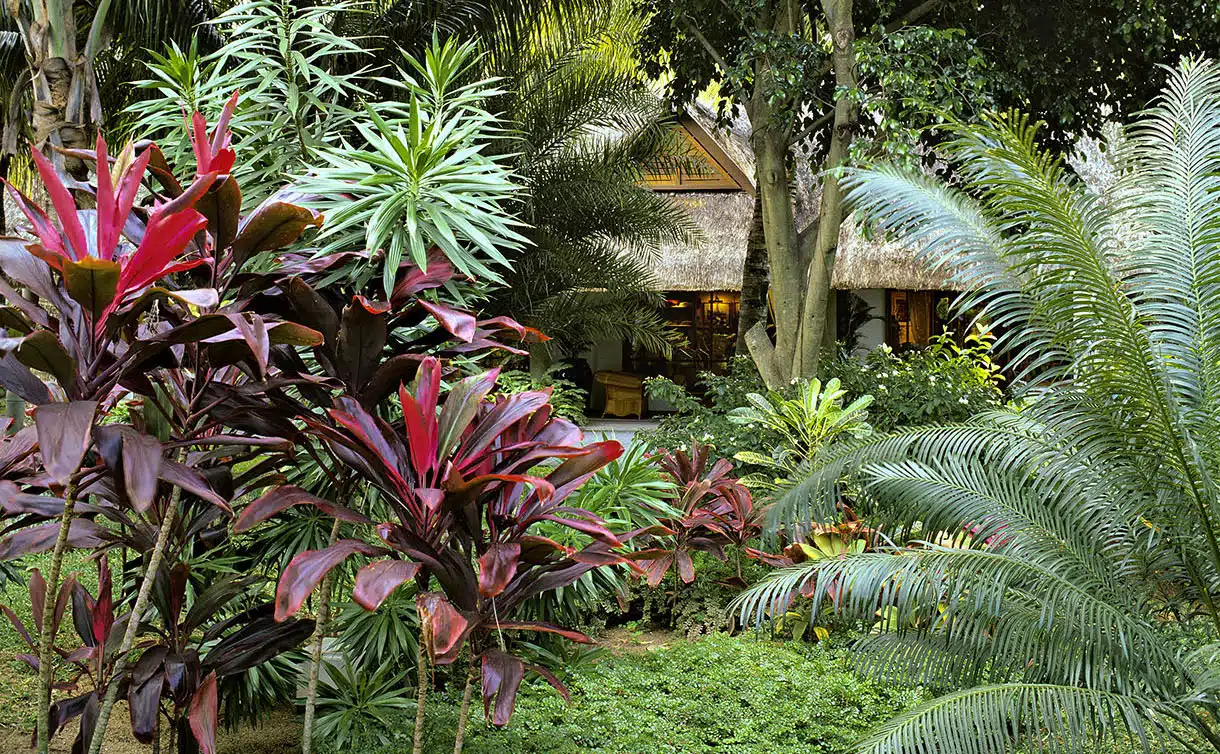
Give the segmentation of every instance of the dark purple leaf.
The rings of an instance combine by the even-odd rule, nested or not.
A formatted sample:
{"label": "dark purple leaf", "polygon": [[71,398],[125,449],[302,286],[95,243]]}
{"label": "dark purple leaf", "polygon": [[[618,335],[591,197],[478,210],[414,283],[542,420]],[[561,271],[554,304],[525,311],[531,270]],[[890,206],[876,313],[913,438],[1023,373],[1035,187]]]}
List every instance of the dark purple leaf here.
{"label": "dark purple leaf", "polygon": [[315,506],[331,517],[354,523],[369,524],[373,522],[362,514],[313,495],[298,487],[289,485],[274,489],[254,501],[243,510],[234,527],[234,531],[241,532],[291,507],[304,504]]}
{"label": "dark purple leaf", "polygon": [[219,507],[226,512],[231,513],[231,509],[227,502],[214,491],[202,475],[189,467],[164,458],[160,467],[160,479]]}
{"label": "dark purple leaf", "polygon": [[[57,521],[19,530],[0,540],[0,561],[10,560],[27,555],[41,553],[52,549],[59,534],[60,525]],[[84,519],[74,519],[69,528],[68,545],[74,548],[91,548],[99,546],[104,543],[104,530],[92,521]]]}
{"label": "dark purple leaf", "polygon": [[595,640],[583,633],[544,622],[524,621],[499,621],[488,625],[495,629],[531,631],[556,634],[575,642],[585,644],[595,644]]}
{"label": "dark purple leaf", "polygon": [[277,655],[300,646],[314,633],[315,624],[313,620],[292,620],[278,622],[268,616],[251,623],[240,630],[223,638],[208,652],[203,665],[222,678],[261,665]]}
{"label": "dark purple leaf", "polygon": [[484,554],[478,558],[479,568],[479,594],[485,598],[493,598],[502,593],[516,573],[521,552],[521,544],[513,543],[493,543]]}
{"label": "dark purple leaf", "polygon": [[295,316],[301,323],[322,333],[326,339],[326,343],[334,347],[338,336],[339,328],[339,319],[331,305],[312,287],[298,276],[289,280],[286,291],[294,312]]}
{"label": "dark purple leaf", "polygon": [[6,605],[0,604],[0,610],[4,613],[19,635],[25,642],[29,648],[36,649],[37,647],[33,638],[24,624],[12,610]]}
{"label": "dark purple leaf", "polygon": [[476,329],[476,318],[469,313],[445,305],[430,302],[419,298],[418,303],[437,319],[444,328],[460,340],[467,343],[472,342]]}
{"label": "dark purple leaf", "polygon": [[[76,364],[57,337],[50,330],[37,330],[23,338],[13,339],[0,339],[0,342],[6,341],[15,346],[15,353],[18,360],[28,368],[52,374],[58,383],[67,391],[73,390],[76,373]],[[10,350],[1,346],[0,350]]]}
{"label": "dark purple leaf", "polygon": [[550,397],[546,392],[531,391],[512,395],[500,401],[495,408],[477,423],[463,445],[463,454],[468,457],[476,455],[494,441],[502,432],[515,423],[539,410],[548,402]]}
{"label": "dark purple leaf", "polygon": [[508,723],[514,710],[517,693],[524,675],[524,665],[520,659],[504,653],[492,650],[482,654],[482,693],[486,718],[497,727],[502,727]]}
{"label": "dark purple leaf", "polygon": [[493,387],[500,371],[495,369],[486,373],[465,378],[460,381],[450,389],[441,412],[438,426],[439,436],[439,458],[447,458],[450,452],[458,443],[477,412],[480,404]]}
{"label": "dark purple leaf", "polygon": [[76,401],[68,403],[49,403],[37,407],[34,412],[35,425],[37,429],[39,447],[48,474],[57,484],[66,485],[73,473],[77,472],[88,446],[93,419],[97,406],[97,401]]}
{"label": "dark purple leaf", "polygon": [[260,379],[266,376],[266,371],[270,356],[270,340],[267,326],[263,319],[258,315],[246,313],[236,314],[227,315],[249,348],[257,369],[257,375]]}
{"label": "dark purple leaf", "polygon": [[555,488],[554,500],[558,502],[565,498],[603,467],[621,456],[623,452],[622,445],[616,441],[603,441],[586,447],[587,453],[564,461],[547,478]]}
{"label": "dark purple leaf", "polygon": [[283,621],[298,611],[303,603],[322,580],[327,573],[347,558],[357,553],[372,556],[382,554],[384,550],[355,539],[346,539],[320,550],[307,550],[294,557],[282,575],[277,589],[275,616],[276,620]]}
{"label": "dark purple leaf", "polygon": [[96,695],[91,691],[73,698],[57,701],[51,705],[49,723],[52,734],[59,732],[71,721],[84,713],[91,700],[96,704]]}
{"label": "dark purple leaf", "polygon": [[440,665],[451,664],[455,661],[463,640],[469,627],[469,622],[449,601],[444,595],[434,592],[426,592],[418,595],[416,600],[423,639],[433,664]]}
{"label": "dark purple leaf", "polygon": [[266,200],[241,222],[239,231],[232,245],[233,263],[236,269],[242,267],[247,259],[257,253],[279,249],[292,243],[310,226],[321,226],[324,218],[321,214],[300,206],[282,201],[273,196]]}
{"label": "dark purple leaf", "polygon": [[205,678],[192,698],[189,710],[189,725],[202,754],[215,754],[215,740],[218,711],[217,678],[216,673],[212,672]]}
{"label": "dark purple leaf", "polygon": [[693,563],[690,553],[685,550],[679,550],[674,553],[674,558],[678,568],[678,573],[683,583],[688,584],[694,581],[695,573]]}
{"label": "dark purple leaf", "polygon": [[354,393],[363,388],[373,375],[387,339],[387,321],[388,304],[371,302],[361,296],[357,296],[343,309],[336,350],[338,362],[337,367],[346,386]]}
{"label": "dark purple leaf", "polygon": [[46,385],[25,365],[21,363],[13,353],[4,353],[0,358],[0,386],[14,393],[31,404],[38,405],[51,402],[51,395]]}
{"label": "dark purple leaf", "polygon": [[421,357],[415,354],[403,354],[391,358],[380,364],[369,379],[360,396],[361,403],[366,407],[372,407],[377,405],[397,387],[401,384],[409,382],[419,369]]}
{"label": "dark purple leaf", "polygon": [[137,741],[144,744],[150,744],[155,740],[158,728],[160,700],[165,681],[164,671],[159,670],[138,686],[134,680],[128,694],[128,700],[132,733]]}
{"label": "dark purple leaf", "polygon": [[214,236],[216,249],[221,250],[229,248],[237,234],[240,218],[242,196],[237,182],[231,175],[213,186],[197,200],[195,207],[208,221],[207,230]]}

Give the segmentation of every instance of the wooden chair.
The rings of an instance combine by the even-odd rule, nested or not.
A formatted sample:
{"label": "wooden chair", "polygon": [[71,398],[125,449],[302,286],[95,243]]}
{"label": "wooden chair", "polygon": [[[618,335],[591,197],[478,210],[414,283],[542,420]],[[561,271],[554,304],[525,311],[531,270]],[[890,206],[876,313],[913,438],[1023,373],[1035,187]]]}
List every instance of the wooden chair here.
{"label": "wooden chair", "polygon": [[597,373],[596,378],[598,382],[604,385],[606,398],[603,416],[627,417],[632,416],[643,419],[644,402],[643,379],[636,375],[620,372],[601,371]]}

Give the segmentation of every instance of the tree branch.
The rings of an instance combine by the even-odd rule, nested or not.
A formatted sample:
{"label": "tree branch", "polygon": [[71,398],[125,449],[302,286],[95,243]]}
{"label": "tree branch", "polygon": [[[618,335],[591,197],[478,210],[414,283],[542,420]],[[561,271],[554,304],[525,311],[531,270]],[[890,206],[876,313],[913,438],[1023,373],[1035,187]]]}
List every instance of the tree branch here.
{"label": "tree branch", "polygon": [[701,45],[712,59],[723,71],[727,72],[729,67],[722,56],[711,43],[689,19],[683,14],[679,14],[679,19],[690,33]]}
{"label": "tree branch", "polygon": [[789,143],[790,147],[798,144],[818,131],[832,121],[834,116],[834,111],[831,109],[815,121],[790,138]]}

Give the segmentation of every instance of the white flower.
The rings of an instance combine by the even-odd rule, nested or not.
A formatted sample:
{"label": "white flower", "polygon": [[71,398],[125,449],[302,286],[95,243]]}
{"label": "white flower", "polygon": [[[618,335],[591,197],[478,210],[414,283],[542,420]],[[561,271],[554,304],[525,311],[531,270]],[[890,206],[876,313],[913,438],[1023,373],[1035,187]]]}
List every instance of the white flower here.
{"label": "white flower", "polygon": [[936,376],[934,375],[929,375],[929,380],[931,384],[935,384],[937,380]]}
{"label": "white flower", "polygon": [[958,402],[964,405],[968,405],[969,401],[968,400],[965,396],[961,396],[963,397],[960,397]]}

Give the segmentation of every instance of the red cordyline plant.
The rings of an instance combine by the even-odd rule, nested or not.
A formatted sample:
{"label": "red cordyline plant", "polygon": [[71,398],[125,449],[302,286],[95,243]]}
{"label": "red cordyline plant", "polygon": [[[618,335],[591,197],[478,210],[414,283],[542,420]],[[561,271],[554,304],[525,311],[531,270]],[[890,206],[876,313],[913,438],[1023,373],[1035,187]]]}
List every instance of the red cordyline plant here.
{"label": "red cordyline plant", "polygon": [[[376,301],[333,281],[334,271],[359,253],[338,253],[319,258],[298,253],[281,255],[273,273],[243,275],[237,293],[259,311],[274,312],[323,332],[326,340],[310,348],[311,359],[303,359],[295,352],[277,348],[270,357],[280,375],[276,380],[292,390],[271,390],[254,396],[240,389],[218,388],[215,414],[231,426],[262,433],[301,418],[313,418],[334,407],[334,391],[356,399],[367,411],[381,410],[403,381],[412,379],[426,354],[444,359],[489,356],[493,350],[525,355],[518,345],[546,338],[541,333],[504,318],[481,319],[436,300],[455,279],[455,271],[442,253],[435,249],[424,270],[408,262],[400,266],[388,302]],[[311,453],[326,481],[314,492],[349,500],[351,486],[359,482],[358,470],[330,451],[324,440],[311,433],[303,437],[301,447]],[[328,576],[321,581],[317,612],[318,628],[311,647],[313,661],[305,698],[303,752],[310,751],[317,674],[322,662],[322,640],[329,609],[332,579]],[[331,528],[330,540],[333,544],[340,534],[338,519]],[[315,453],[310,439],[322,442]]]}
{"label": "red cordyline plant", "polygon": [[[325,549],[301,553],[285,570],[276,593],[276,616],[284,619],[296,612],[327,572],[357,553],[372,559],[356,576],[353,598],[368,610],[377,608],[395,588],[413,579],[417,585],[423,648],[432,664],[452,665],[466,645],[472,662],[466,697],[476,674],[480,675],[486,716],[497,726],[508,724],[525,670],[533,669],[566,694],[550,670],[528,666],[497,637],[518,632],[551,632],[582,643],[591,641],[579,632],[544,623],[512,620],[515,612],[529,597],[570,584],[592,568],[630,562],[616,551],[639,531],[616,536],[596,514],[564,505],[566,497],[623,450],[615,441],[585,445],[578,427],[551,414],[548,391],[529,392],[488,400],[499,370],[456,380],[446,393],[442,392],[442,362],[430,356],[421,359],[412,389],[400,385],[397,395],[403,418],[390,423],[367,410],[357,398],[339,397],[324,419],[308,419],[309,431],[327,442],[335,455],[379,489],[396,514],[395,520],[380,522],[292,487],[275,490],[251,504],[240,516],[237,528],[245,528],[291,506],[311,503],[333,517],[369,528],[368,539],[344,539]],[[590,544],[574,550],[532,532],[543,521],[566,526],[590,536]],[[426,685],[421,662],[421,698]]]}
{"label": "red cordyline plant", "polygon": [[[0,470],[6,535],[0,542],[0,556],[10,558],[52,549],[38,654],[41,679],[36,744],[45,753],[50,739],[53,641],[51,607],[59,587],[63,552],[69,547],[105,549],[145,539],[145,572],[131,612],[142,617],[180,506],[213,505],[221,516],[229,514],[227,501],[215,491],[204,472],[216,465],[233,464],[244,448],[284,448],[284,439],[226,434],[204,401],[213,383],[244,384],[254,393],[265,380],[267,355],[272,347],[317,344],[321,334],[273,317],[263,317],[219,300],[246,258],[292,240],[320,219],[306,209],[269,203],[242,219],[239,189],[224,171],[232,166],[225,123],[237,101],[233,99],[209,140],[204,126],[196,130],[196,178],[184,188],[173,177],[155,146],[127,147],[112,159],[102,138],[90,157],[97,165],[97,185],[72,184],[74,191],[93,193],[93,208],[78,209],[72,192],[40,154],[33,155],[55,211],[54,220],[12,186],[7,188],[30,221],[35,239],[0,238],[1,269],[28,297],[0,278],[1,323],[13,335],[0,339],[0,384],[34,404],[36,451],[32,462]],[[129,686],[132,650],[143,619],[126,625],[97,711],[95,736],[85,738],[90,752],[98,753],[116,695]],[[135,426],[104,425],[105,416],[121,398],[140,397],[143,409],[132,412]],[[154,193],[151,207],[135,206],[135,196],[148,172],[166,189]],[[199,719],[205,722],[215,707],[215,683],[200,686]],[[53,382],[44,384],[33,370],[51,374]]]}
{"label": "red cordyline plant", "polygon": [[[690,584],[696,576],[692,555],[696,552],[706,552],[721,560],[726,560],[725,547],[730,544],[742,547],[761,532],[759,517],[753,506],[751,493],[740,481],[730,475],[734,465],[726,459],[719,459],[708,468],[711,446],[692,443],[691,452],[661,450],[655,455],[656,463],[677,487],[673,508],[682,515],[662,517],[661,522],[673,534],[653,538],[650,546],[633,553],[632,558],[643,562],[649,586],[657,587],[672,568],[683,584]],[[742,575],[738,564],[738,579]]]}

